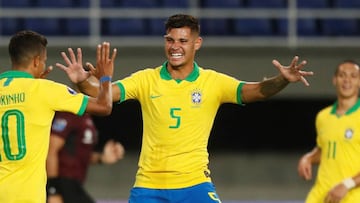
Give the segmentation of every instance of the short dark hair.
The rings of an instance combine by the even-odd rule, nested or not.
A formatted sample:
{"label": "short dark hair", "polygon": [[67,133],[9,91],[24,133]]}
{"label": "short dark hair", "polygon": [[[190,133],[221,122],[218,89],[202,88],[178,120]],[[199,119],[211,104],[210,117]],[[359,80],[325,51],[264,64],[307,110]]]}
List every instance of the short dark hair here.
{"label": "short dark hair", "polygon": [[200,34],[200,27],[198,19],[193,16],[185,14],[177,14],[170,16],[165,23],[165,28],[167,33],[170,29],[177,28],[188,27],[192,30],[190,31],[198,34],[199,36]]}
{"label": "short dark hair", "polygon": [[344,64],[347,63],[353,64],[359,66],[359,65],[355,60],[351,59],[347,59],[345,60],[344,60],[337,65],[335,69],[334,75],[337,75],[339,70],[339,67]]}
{"label": "short dark hair", "polygon": [[46,37],[34,31],[28,30],[22,30],[13,35],[10,40],[8,47],[9,54],[11,59],[11,62],[16,65],[26,64],[32,57],[39,55],[45,51],[48,42],[47,41]]}

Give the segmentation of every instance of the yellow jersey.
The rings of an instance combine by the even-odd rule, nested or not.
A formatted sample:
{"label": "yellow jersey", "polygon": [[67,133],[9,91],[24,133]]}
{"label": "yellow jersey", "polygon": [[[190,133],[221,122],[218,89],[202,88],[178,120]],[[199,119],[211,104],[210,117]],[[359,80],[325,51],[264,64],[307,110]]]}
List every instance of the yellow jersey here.
{"label": "yellow jersey", "polygon": [[204,182],[210,182],[210,172],[208,168],[208,153],[207,148],[208,140],[216,114],[220,105],[224,103],[234,103],[241,104],[240,93],[243,82],[221,73],[208,69],[204,69],[200,67],[195,63],[193,72],[184,80],[176,80],[172,79],[166,67],[166,61],[162,66],[147,69],[139,71],[124,79],[116,82],[121,92],[120,101],[131,99],[135,99],[139,101],[141,105],[143,124],[143,133],[141,153],[138,165],[139,166],[134,187],[140,187],[166,189],[174,189],[187,187]]}
{"label": "yellow jersey", "polygon": [[80,115],[84,113],[89,98],[82,94],[78,94],[73,90],[65,85],[60,84],[49,80],[41,79],[35,79],[29,73],[18,71],[9,71],[0,74],[0,120],[1,126],[0,149],[0,202],[7,203],[44,203],[46,200],[46,169],[45,164],[48,150],[51,124],[55,111],[68,111]]}
{"label": "yellow jersey", "polygon": [[[333,105],[325,108],[319,112],[316,118],[317,142],[318,147],[321,149],[321,160],[317,174],[317,178],[313,187],[309,193],[306,203],[319,203],[324,201],[326,195],[336,184],[340,183],[345,179],[353,176],[359,173],[360,169],[360,108],[360,99],[346,114],[339,116],[336,114],[337,102]],[[354,188],[347,193],[341,203],[349,203],[360,202],[360,188]]]}

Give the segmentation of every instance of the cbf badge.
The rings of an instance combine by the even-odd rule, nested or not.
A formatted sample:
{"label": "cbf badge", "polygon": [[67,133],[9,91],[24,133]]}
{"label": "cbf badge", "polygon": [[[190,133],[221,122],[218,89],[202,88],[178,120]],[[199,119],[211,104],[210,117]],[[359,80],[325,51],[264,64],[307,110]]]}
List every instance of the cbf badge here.
{"label": "cbf badge", "polygon": [[352,138],[354,133],[352,129],[346,129],[344,137],[347,139],[351,139]]}
{"label": "cbf badge", "polygon": [[191,93],[191,97],[192,103],[196,104],[200,104],[201,103],[202,95],[200,90],[195,90]]}

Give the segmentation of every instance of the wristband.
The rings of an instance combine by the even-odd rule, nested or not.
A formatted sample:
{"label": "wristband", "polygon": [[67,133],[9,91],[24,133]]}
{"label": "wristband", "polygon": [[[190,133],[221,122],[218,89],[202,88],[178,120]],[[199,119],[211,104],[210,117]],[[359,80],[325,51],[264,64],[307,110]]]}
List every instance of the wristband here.
{"label": "wristband", "polygon": [[100,83],[108,82],[109,81],[110,83],[112,78],[109,76],[102,76],[100,79]]}
{"label": "wristband", "polygon": [[47,195],[47,196],[59,194],[61,192],[59,191],[60,179],[58,178],[48,178],[46,187]]}
{"label": "wristband", "polygon": [[349,190],[355,187],[356,185],[355,180],[354,182],[353,178],[348,178],[344,180],[343,179],[343,183],[345,187]]}

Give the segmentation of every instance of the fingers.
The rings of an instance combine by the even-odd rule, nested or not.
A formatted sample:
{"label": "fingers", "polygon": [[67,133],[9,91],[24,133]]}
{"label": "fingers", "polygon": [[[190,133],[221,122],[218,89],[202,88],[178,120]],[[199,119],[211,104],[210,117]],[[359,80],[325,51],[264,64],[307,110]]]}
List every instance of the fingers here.
{"label": "fingers", "polygon": [[53,70],[53,66],[49,66],[49,67],[45,69],[43,73],[41,73],[40,78],[46,78],[47,75]]}
{"label": "fingers", "polygon": [[67,69],[67,67],[62,64],[58,63],[57,63],[54,65],[64,71],[68,70]]}
{"label": "fingers", "polygon": [[[82,52],[81,48],[77,48],[77,63],[82,64]],[[76,58],[75,61],[76,63]]]}
{"label": "fingers", "polygon": [[113,61],[115,61],[117,53],[117,49],[115,48],[114,47],[111,59]]}
{"label": "fingers", "polygon": [[76,58],[74,52],[71,48],[68,48],[68,50],[71,62],[74,63],[76,62]]}

